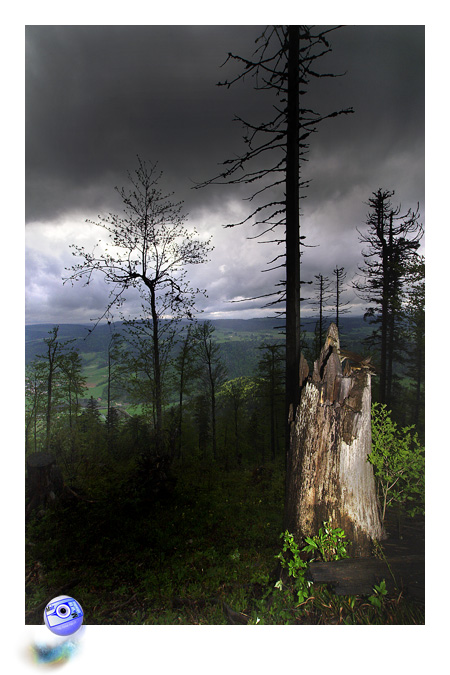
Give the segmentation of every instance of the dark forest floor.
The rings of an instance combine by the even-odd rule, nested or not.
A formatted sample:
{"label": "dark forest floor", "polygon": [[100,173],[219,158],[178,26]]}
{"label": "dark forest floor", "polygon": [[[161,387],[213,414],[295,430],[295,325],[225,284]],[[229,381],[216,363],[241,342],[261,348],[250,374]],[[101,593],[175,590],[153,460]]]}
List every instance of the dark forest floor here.
{"label": "dark forest floor", "polygon": [[403,555],[423,555],[425,552],[425,519],[423,515],[417,515],[413,518],[409,518],[401,515],[400,518],[395,510],[387,511],[387,516],[384,524],[388,538],[382,542],[386,555],[392,556]]}
{"label": "dark forest floor", "polygon": [[[30,519],[26,529],[26,624],[43,624],[43,610],[50,599],[61,594],[73,595],[83,606],[86,624],[242,624],[246,623],[301,624],[357,623],[424,624],[424,605],[416,599],[406,597],[400,590],[383,599],[381,608],[377,609],[364,597],[337,596],[325,587],[314,588],[306,603],[297,603],[293,593],[274,590],[276,563],[275,557],[281,548],[283,489],[283,471],[275,465],[258,475],[251,468],[228,471],[193,464],[175,470],[176,485],[169,493],[154,500],[132,491],[128,483],[104,478],[96,492],[81,499],[63,501]],[[424,550],[424,519],[403,520],[400,540],[394,514],[389,514],[386,525],[390,536],[383,545],[386,556]]]}
{"label": "dark forest floor", "polygon": [[407,593],[419,602],[425,603],[425,517],[420,515],[410,518],[399,515],[394,509],[387,513],[385,524],[387,539],[382,542],[384,554],[388,560],[394,559],[404,561],[397,567],[399,576],[403,573],[408,579]]}

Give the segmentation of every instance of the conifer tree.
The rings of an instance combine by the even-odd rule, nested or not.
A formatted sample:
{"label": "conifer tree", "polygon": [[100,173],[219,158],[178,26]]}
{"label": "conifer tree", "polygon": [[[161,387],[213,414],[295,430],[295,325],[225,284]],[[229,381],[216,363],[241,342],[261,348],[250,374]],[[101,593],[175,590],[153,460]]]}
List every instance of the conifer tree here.
{"label": "conifer tree", "polygon": [[335,324],[339,331],[339,319],[341,315],[349,312],[350,311],[348,307],[350,301],[343,301],[342,297],[345,286],[346,274],[344,267],[340,267],[336,266],[333,271],[335,279],[334,300],[333,306],[335,313]]}
{"label": "conifer tree", "polygon": [[243,457],[241,438],[242,434],[241,429],[244,425],[243,420],[243,411],[247,402],[251,399],[255,392],[256,387],[254,379],[245,375],[228,381],[223,384],[220,390],[221,397],[225,402],[233,420],[234,450],[235,459],[238,466],[241,466]]}
{"label": "conifer tree", "polygon": [[62,356],[60,366],[63,380],[62,382],[64,397],[67,398],[67,408],[69,420],[69,430],[72,434],[73,427],[76,422],[80,407],[80,397],[86,387],[86,379],[82,374],[82,363],[80,355],[77,351],[72,349],[66,354]]}
{"label": "conifer tree", "polygon": [[379,350],[379,401],[391,407],[393,379],[393,363],[401,359],[401,329],[403,291],[407,277],[407,271],[411,261],[415,259],[423,233],[423,229],[419,222],[419,211],[410,209],[401,216],[401,206],[394,208],[390,200],[395,192],[379,189],[369,200],[370,211],[366,220],[367,230],[364,234],[358,230],[361,243],[368,245],[362,252],[365,265],[359,268],[359,279],[352,283],[359,296],[370,304],[366,311],[365,317],[369,322],[379,326],[373,332],[368,342]]}
{"label": "conifer tree", "polygon": [[418,256],[409,269],[409,283],[405,294],[406,298],[405,306],[406,330],[408,342],[407,357],[407,369],[406,373],[412,382],[412,422],[423,435],[424,426],[425,368],[425,262],[423,256]]}
{"label": "conifer tree", "polygon": [[[26,401],[26,408],[25,413],[26,417],[25,434],[25,446],[26,454],[32,449],[36,452],[38,448],[38,431],[40,418],[45,412],[46,388],[46,379],[45,363],[41,360],[36,359],[28,365],[26,369],[25,391]],[[31,430],[33,430],[33,445],[30,439]]]}
{"label": "conifer tree", "polygon": [[62,366],[66,348],[71,341],[62,341],[58,339],[59,325],[53,327],[49,333],[49,337],[43,340],[46,346],[45,353],[36,357],[45,363],[46,383],[46,399],[45,450],[48,452],[50,448],[50,438],[53,415],[53,411],[56,400],[61,398],[62,390],[60,386],[57,386],[57,379],[62,371]]}
{"label": "conifer tree", "polygon": [[178,354],[174,360],[174,367],[178,382],[179,405],[177,431],[178,446],[177,448],[178,456],[181,460],[183,451],[183,423],[184,401],[185,395],[191,390],[192,384],[197,376],[197,370],[195,362],[195,357],[193,349],[193,325],[189,323],[182,333],[179,343],[179,350]]}
{"label": "conifer tree", "polygon": [[318,358],[322,346],[325,340],[326,330],[327,329],[326,322],[325,312],[329,302],[331,295],[330,287],[331,285],[329,278],[320,274],[315,276],[316,282],[315,284],[316,298],[312,303],[317,306],[313,309],[319,313],[319,317],[316,323],[315,330],[315,340],[314,359]]}
{"label": "conifer tree", "polygon": [[107,406],[106,425],[107,433],[108,451],[112,451],[117,434],[119,420],[117,411],[112,405],[112,398],[114,385],[117,384],[120,369],[116,366],[120,354],[119,347],[119,342],[120,338],[118,332],[112,332],[108,346],[107,363]]}

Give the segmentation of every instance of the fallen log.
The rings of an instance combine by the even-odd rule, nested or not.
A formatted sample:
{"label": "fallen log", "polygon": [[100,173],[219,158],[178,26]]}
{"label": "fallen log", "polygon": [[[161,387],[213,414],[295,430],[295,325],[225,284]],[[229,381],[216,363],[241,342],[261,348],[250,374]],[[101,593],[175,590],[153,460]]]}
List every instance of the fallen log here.
{"label": "fallen log", "polygon": [[384,579],[389,593],[401,591],[406,595],[424,602],[425,596],[424,568],[425,564],[424,555],[408,555],[410,556],[394,557],[385,560],[373,557],[361,558],[350,558],[337,561],[311,563],[308,569],[307,578],[315,583],[329,585],[336,595],[369,595],[373,593],[373,587]]}

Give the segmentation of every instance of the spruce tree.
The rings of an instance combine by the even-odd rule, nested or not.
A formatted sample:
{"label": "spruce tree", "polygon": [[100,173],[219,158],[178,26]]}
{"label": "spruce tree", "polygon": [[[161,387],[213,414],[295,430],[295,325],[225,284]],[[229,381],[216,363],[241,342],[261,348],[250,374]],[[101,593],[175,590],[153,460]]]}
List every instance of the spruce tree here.
{"label": "spruce tree", "polygon": [[340,316],[350,311],[348,307],[350,301],[343,301],[342,297],[345,287],[346,273],[344,267],[340,267],[336,266],[333,271],[335,279],[334,298],[333,306],[335,314],[335,323],[338,330],[340,329],[339,320]]}
{"label": "spruce tree", "polygon": [[418,256],[409,269],[409,283],[405,295],[406,299],[405,304],[406,331],[408,344],[407,355],[407,368],[406,373],[412,383],[411,387],[412,393],[411,402],[412,422],[423,437],[424,431],[425,369],[425,262],[423,256]]}
{"label": "spruce tree", "polygon": [[324,343],[327,329],[325,313],[331,297],[331,284],[329,278],[320,274],[315,276],[316,281],[315,286],[316,297],[313,303],[315,305],[314,310],[318,312],[319,316],[315,326],[314,349],[314,360],[319,356],[323,343]]}
{"label": "spruce tree", "polygon": [[408,267],[417,255],[423,233],[422,227],[419,221],[419,211],[410,209],[401,216],[401,206],[394,208],[390,200],[395,192],[379,189],[369,200],[370,211],[366,220],[367,230],[364,234],[359,229],[360,241],[367,246],[362,252],[365,264],[359,268],[359,279],[353,282],[354,288],[360,297],[369,303],[364,317],[372,324],[377,325],[367,342],[379,351],[379,401],[391,407],[394,376],[394,363],[399,363],[402,358],[401,330],[403,290],[406,282]]}

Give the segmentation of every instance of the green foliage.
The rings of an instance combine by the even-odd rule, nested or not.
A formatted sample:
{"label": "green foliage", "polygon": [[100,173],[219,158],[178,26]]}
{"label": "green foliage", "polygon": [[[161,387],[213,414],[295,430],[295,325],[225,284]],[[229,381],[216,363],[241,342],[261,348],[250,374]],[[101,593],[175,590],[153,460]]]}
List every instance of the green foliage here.
{"label": "green foliage", "polygon": [[255,378],[244,376],[225,381],[220,390],[220,394],[230,401],[233,406],[237,404],[238,405],[246,399],[254,395],[256,384]]}
{"label": "green foliage", "polygon": [[[282,454],[284,443],[284,351],[281,337],[269,330],[272,320],[224,322],[215,322],[214,343],[222,362],[229,370],[228,375],[215,385],[216,460],[230,468],[237,463],[244,465],[264,465],[268,460],[273,461]],[[99,411],[102,419],[108,417],[107,401],[120,412],[122,423],[129,414],[144,414],[149,425],[154,424],[154,379],[151,375],[152,340],[139,335],[142,351],[148,351],[146,360],[129,344],[111,351],[111,326],[99,325],[85,340],[87,329],[79,326],[61,326],[57,335],[70,341],[70,345],[61,357],[60,366],[53,371],[53,381],[49,449],[58,448],[58,461],[70,462],[74,466],[80,463],[80,452],[90,451],[91,438],[80,430],[82,413],[90,396],[99,401]],[[183,378],[180,374],[181,344],[186,337],[187,325],[183,323],[177,326],[177,334],[174,341],[167,339],[173,326],[161,320],[165,333],[161,334],[160,351],[163,436],[169,452],[184,457],[211,457],[213,431],[212,398],[207,378],[199,376],[200,361],[191,341],[183,358]],[[28,327],[26,333],[27,378],[26,385],[26,453],[45,449],[48,403],[48,356],[45,338],[48,327]],[[362,338],[369,330],[359,317],[344,317],[342,330],[347,347],[360,352]],[[101,440],[99,447],[106,445],[115,452],[126,451],[127,442],[116,442],[110,434],[106,440]],[[119,323],[114,329],[114,336],[126,336],[126,326]],[[29,358],[39,349],[42,357],[31,363]],[[146,377],[143,368],[131,368],[131,363],[138,365],[138,359],[150,375]],[[80,354],[70,348],[73,342]],[[111,431],[111,417],[106,426]]]}
{"label": "green foliage", "polygon": [[[178,481],[171,497],[144,503],[132,488],[136,471],[135,463],[127,468],[123,459],[97,477],[86,493],[74,488],[80,499],[69,493],[64,501],[48,509],[44,516],[34,515],[27,527],[27,570],[38,560],[46,572],[43,584],[56,588],[76,577],[83,579],[76,592],[83,606],[90,608],[90,622],[97,623],[226,623],[220,601],[224,601],[238,611],[245,609],[252,589],[268,582],[268,571],[273,564],[274,542],[281,527],[280,503],[283,495],[283,471],[274,468],[271,488],[253,483],[250,470],[225,472],[215,467],[206,468],[202,462],[184,463],[173,471]],[[28,610],[37,604],[39,586],[31,586],[27,595]],[[136,600],[116,614],[108,613],[114,605],[121,605],[136,595]],[[67,541],[72,545],[67,553]]]}
{"label": "green foliage", "polygon": [[423,617],[420,610],[403,599],[402,594],[389,596],[384,580],[374,586],[373,592],[369,597],[357,596],[337,596],[325,586],[314,585],[306,579],[308,567],[313,561],[306,562],[303,554],[314,552],[323,560],[336,560],[341,557],[347,557],[344,533],[338,528],[332,529],[328,523],[324,523],[318,535],[304,540],[308,542],[302,549],[287,530],[280,535],[283,540],[283,550],[275,557],[280,561],[282,569],[287,571],[288,577],[284,582],[281,577],[270,589],[267,583],[267,591],[253,602],[250,623],[254,625],[281,624],[374,624],[423,623]]}
{"label": "green foliage", "polygon": [[344,531],[340,528],[332,528],[329,522],[325,521],[323,527],[319,528],[319,533],[313,537],[305,537],[306,546],[302,550],[309,553],[318,553],[321,559],[325,561],[339,560],[348,557],[347,548],[349,542],[346,540]]}
{"label": "green foliage", "polygon": [[[303,602],[309,595],[309,590],[312,583],[305,579],[305,574],[308,568],[308,563],[301,558],[299,546],[295,541],[293,535],[286,530],[286,531],[279,536],[283,539],[283,546],[282,550],[276,557],[280,562],[282,568],[288,570],[288,575],[294,579],[295,589],[299,603]],[[280,579],[274,586],[280,590],[283,590],[283,583]],[[289,551],[289,555],[284,555]]]}
{"label": "green foliage", "polygon": [[374,586],[374,594],[370,595],[368,599],[372,606],[377,609],[381,609],[384,601],[387,595],[386,583],[384,579],[379,584]]}
{"label": "green foliage", "polygon": [[[309,566],[302,553],[317,553],[323,561],[337,560],[348,557],[347,550],[347,543],[344,531],[340,528],[332,528],[329,522],[324,522],[317,535],[311,538],[305,537],[305,545],[300,549],[293,536],[287,530],[279,536],[283,539],[283,549],[276,557],[280,562],[282,568],[288,570],[288,575],[293,579],[298,600],[301,604],[309,597],[312,584],[305,576]],[[280,590],[283,590],[283,583],[281,579],[274,586]]]}
{"label": "green foliage", "polygon": [[372,407],[372,450],[368,457],[373,466],[379,495],[382,507],[382,517],[385,517],[386,508],[391,504],[408,505],[407,513],[412,516],[417,512],[424,513],[424,495],[425,465],[424,448],[421,444],[413,426],[398,429],[397,424],[391,420],[391,414],[386,405],[374,403]]}

